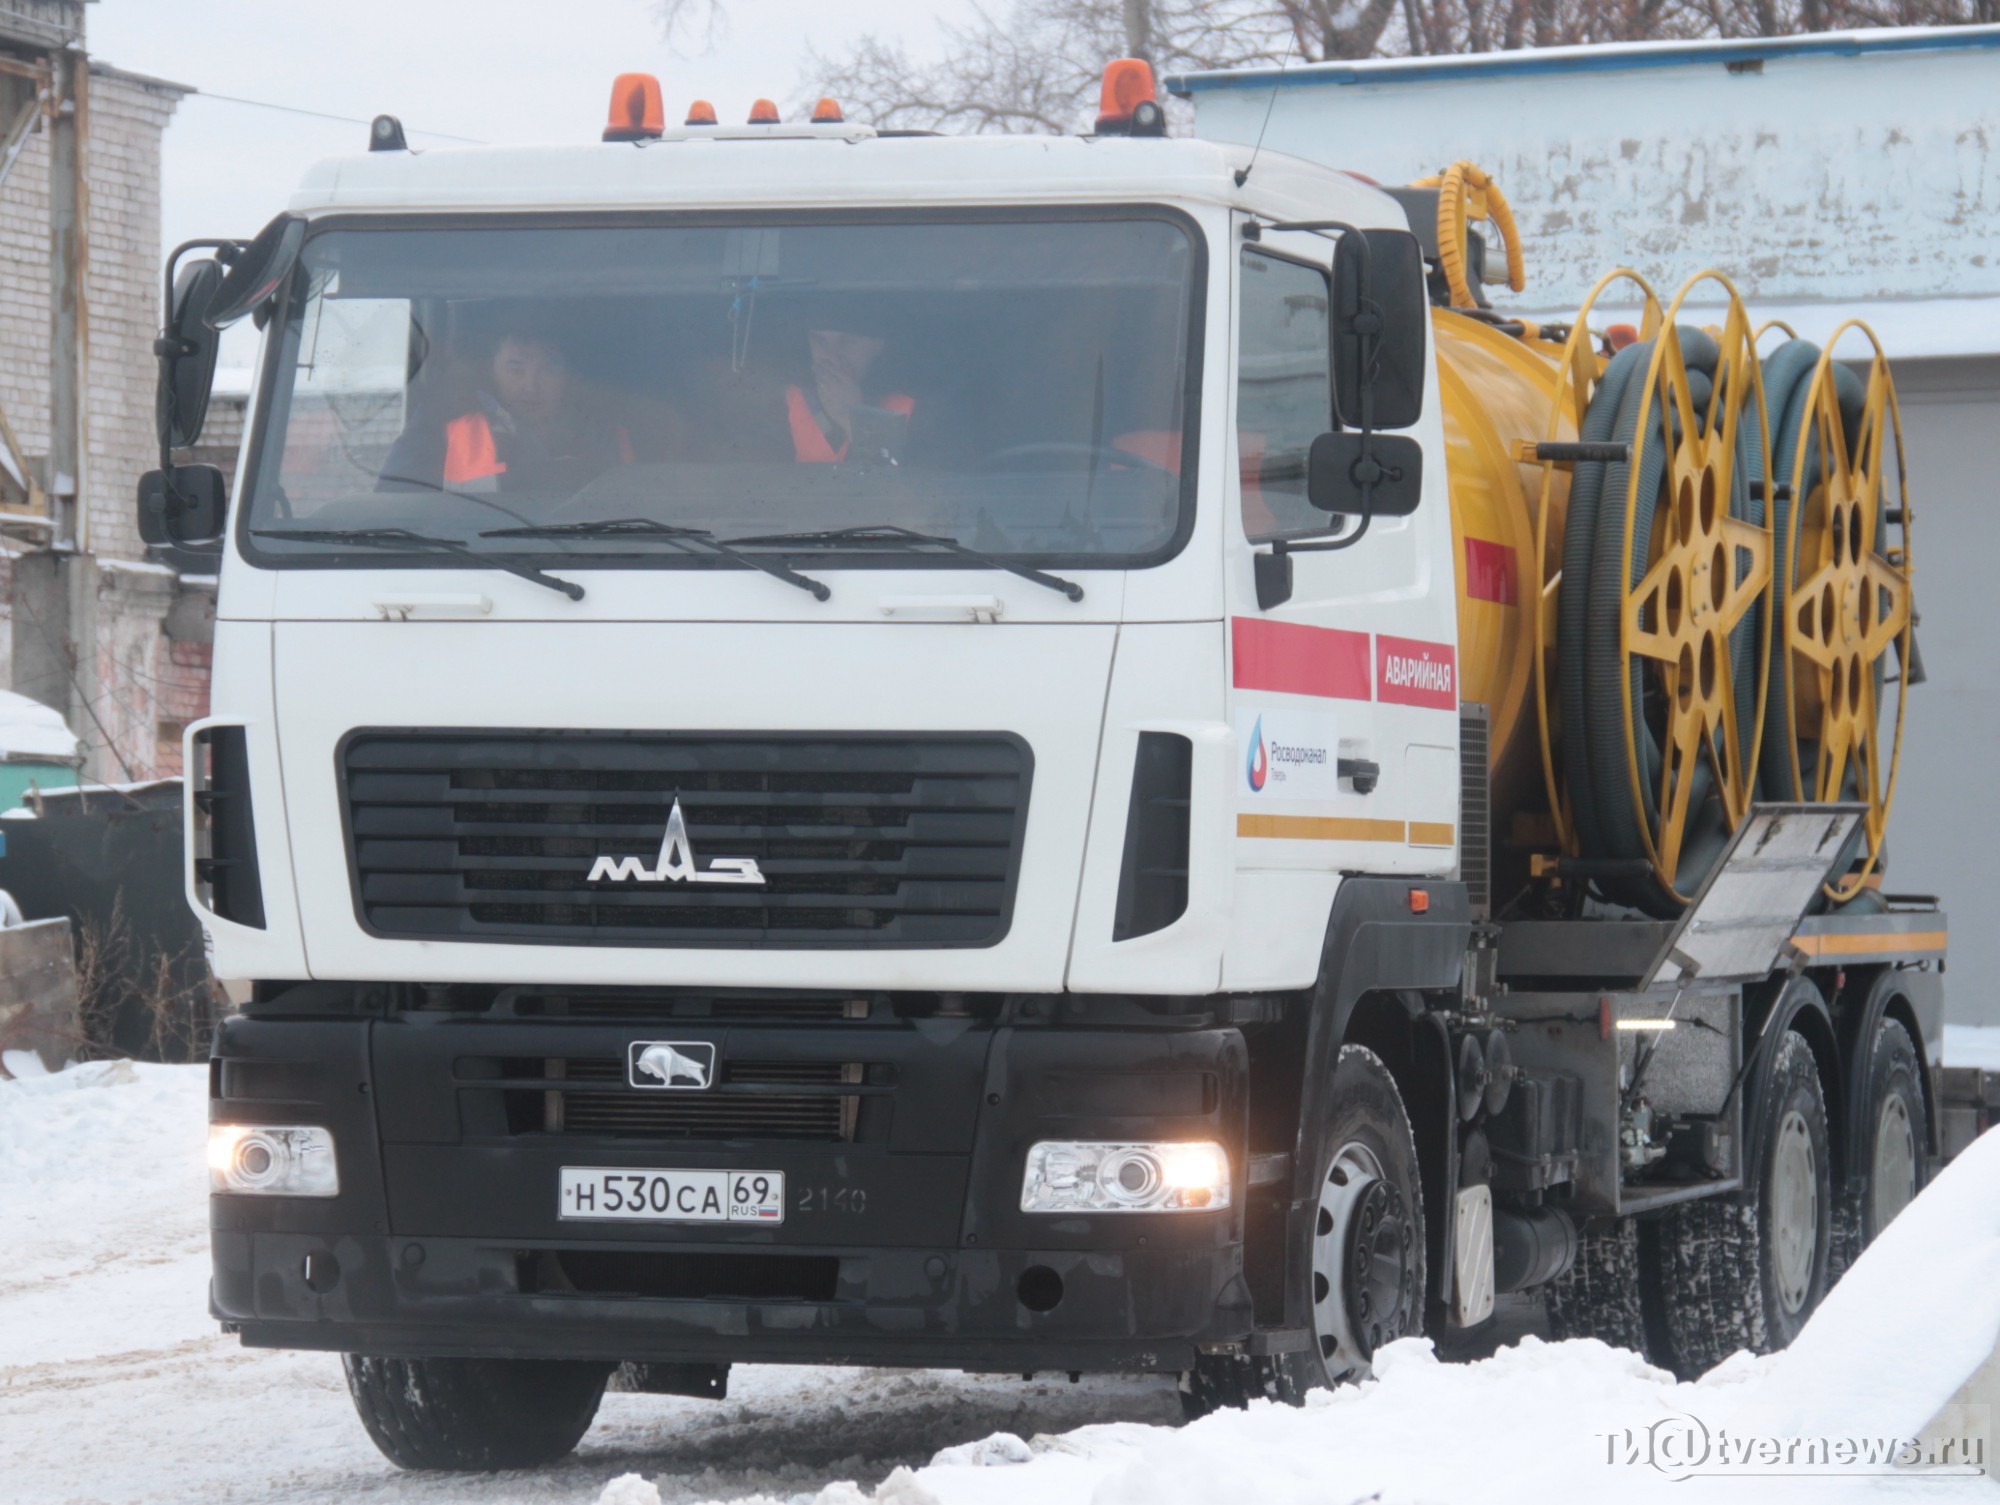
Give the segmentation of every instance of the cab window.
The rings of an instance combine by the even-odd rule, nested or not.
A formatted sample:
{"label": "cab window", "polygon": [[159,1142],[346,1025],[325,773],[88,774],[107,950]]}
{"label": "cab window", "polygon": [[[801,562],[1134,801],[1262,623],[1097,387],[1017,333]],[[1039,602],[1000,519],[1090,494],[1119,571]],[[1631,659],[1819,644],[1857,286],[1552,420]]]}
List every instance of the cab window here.
{"label": "cab window", "polygon": [[1237,416],[1237,434],[1243,528],[1250,539],[1263,540],[1329,531],[1330,515],[1311,506],[1306,496],[1306,466],[1312,440],[1329,428],[1331,409],[1328,320],[1329,290],[1327,276],[1322,269],[1246,248],[1241,258]]}

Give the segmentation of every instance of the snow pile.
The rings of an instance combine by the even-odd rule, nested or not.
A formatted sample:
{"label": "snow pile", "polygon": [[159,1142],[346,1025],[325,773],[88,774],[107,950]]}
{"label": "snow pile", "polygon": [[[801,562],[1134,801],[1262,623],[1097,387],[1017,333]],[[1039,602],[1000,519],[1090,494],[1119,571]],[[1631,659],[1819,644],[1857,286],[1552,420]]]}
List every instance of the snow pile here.
{"label": "snow pile", "polygon": [[628,1473],[619,1476],[607,1484],[598,1498],[596,1505],[661,1505],[661,1496],[657,1487],[636,1473]]}
{"label": "snow pile", "polygon": [[1916,1434],[2000,1345],[2000,1131],[1979,1138],[1892,1224],[1838,1284],[1788,1351],[1766,1358],[1761,1383],[1744,1388],[1738,1421],[1764,1430],[1807,1435]]}
{"label": "snow pile", "polygon": [[26,696],[12,691],[0,690],[0,761],[43,761],[73,763],[80,761],[83,751],[81,744],[68,727],[61,713]]}
{"label": "snow pile", "polygon": [[[1178,1430],[1128,1426],[1084,1429],[1063,1438],[1034,1438],[1023,1466],[987,1474],[962,1465],[1018,1457],[1011,1436],[946,1450],[912,1480],[943,1505],[1209,1505],[1241,1498],[1272,1505],[1357,1501],[1544,1505],[1548,1499],[1641,1500],[1686,1498],[1687,1485],[1670,1451],[1647,1441],[1669,1435],[1782,1447],[1791,1440],[1915,1438],[2000,1343],[2000,1134],[1990,1134],[1945,1171],[1848,1273],[1788,1353],[1761,1358],[1740,1354],[1694,1384],[1679,1384],[1635,1355],[1592,1341],[1549,1344],[1531,1337],[1479,1364],[1440,1364],[1426,1339],[1408,1339],[1383,1350],[1372,1383],[1312,1396],[1302,1411],[1264,1404],[1213,1416]],[[1909,1489],[1913,1480],[1849,1474],[1806,1483],[1814,1502]],[[1926,1500],[1994,1500],[1988,1478],[1923,1479]],[[815,1505],[845,1505],[849,1497],[825,1491]]]}

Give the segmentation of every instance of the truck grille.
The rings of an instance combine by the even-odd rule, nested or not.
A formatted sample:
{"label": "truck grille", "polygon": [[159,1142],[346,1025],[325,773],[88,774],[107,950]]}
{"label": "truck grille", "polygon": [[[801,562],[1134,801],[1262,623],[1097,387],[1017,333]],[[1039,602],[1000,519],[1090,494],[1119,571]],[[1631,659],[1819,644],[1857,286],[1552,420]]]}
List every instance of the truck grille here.
{"label": "truck grille", "polygon": [[[1008,931],[1032,760],[1020,739],[1002,735],[741,737],[607,732],[363,732],[349,735],[340,754],[358,913],[366,929],[381,936],[484,941],[663,946],[967,948],[995,945]],[[752,859],[765,880],[761,885],[602,877],[591,882],[599,857],[651,872],[677,802],[697,869],[717,859]]]}
{"label": "truck grille", "polygon": [[791,990],[733,989],[720,994],[711,990],[665,989],[656,991],[516,987],[501,990],[492,1004],[493,1011],[515,1017],[643,1023],[680,1019],[733,1023],[816,1023],[867,1020],[871,1012],[871,998]]}
{"label": "truck grille", "polygon": [[[816,1062],[728,1062],[723,1065],[721,1084],[706,1092],[647,1091],[626,1087],[624,1062],[613,1059],[547,1059],[503,1062],[506,1075],[541,1075],[538,1087],[509,1088],[509,1124],[517,1132],[657,1139],[775,1139],[851,1142],[858,1116],[859,1094],[828,1089],[861,1086],[867,1071],[862,1063]],[[787,1086],[814,1089],[806,1092],[785,1092]]]}

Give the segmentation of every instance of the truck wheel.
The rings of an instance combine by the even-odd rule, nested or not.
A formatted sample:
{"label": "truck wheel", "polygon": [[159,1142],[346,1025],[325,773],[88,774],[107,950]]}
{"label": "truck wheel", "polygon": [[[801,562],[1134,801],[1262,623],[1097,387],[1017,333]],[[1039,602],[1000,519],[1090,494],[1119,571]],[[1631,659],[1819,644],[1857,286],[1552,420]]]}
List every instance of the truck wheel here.
{"label": "truck wheel", "polygon": [[1366,1048],[1346,1045],[1340,1052],[1328,1095],[1330,1106],[1320,1141],[1318,1199],[1310,1251],[1312,1349],[1273,1357],[1202,1356],[1182,1382],[1183,1408],[1191,1418],[1221,1407],[1240,1407],[1259,1396],[1297,1405],[1309,1390],[1366,1377],[1374,1351],[1392,1340],[1420,1332],[1425,1290],[1425,1238],[1418,1159],[1406,1111],[1392,1076],[1379,1058]]}
{"label": "truck wheel", "polygon": [[1558,1340],[1593,1337],[1611,1345],[1645,1354],[1647,1349],[1641,1299],[1638,1231],[1635,1219],[1623,1218],[1579,1232],[1577,1257],[1571,1267],[1544,1287],[1544,1298],[1552,1337]]}
{"label": "truck wheel", "polygon": [[1695,1378],[1741,1348],[1760,1354],[1785,1347],[1797,1336],[1827,1290],[1833,1216],[1827,1112],[1813,1053],[1803,1037],[1794,1032],[1785,1035],[1768,1089],[1757,1109],[1759,1155],[1747,1196],[1719,1197],[1678,1205],[1649,1227],[1649,1289],[1665,1351],[1660,1357],[1682,1378]]}
{"label": "truck wheel", "polygon": [[571,1452],[594,1420],[611,1367],[581,1362],[491,1359],[401,1359],[346,1355],[344,1364],[351,1396],[366,1431],[383,1454],[403,1469],[482,1471],[535,1467],[555,1462]]}
{"label": "truck wheel", "polygon": [[1864,1143],[1865,1161],[1860,1224],[1862,1247],[1873,1242],[1921,1189],[1928,1124],[1920,1082],[1917,1049],[1906,1027],[1891,1018],[1879,1024],[1872,1047],[1863,1123],[1869,1127]]}
{"label": "truck wheel", "polygon": [[1407,1114],[1394,1080],[1380,1058],[1362,1046],[1344,1046],[1340,1052],[1329,1096],[1331,1106],[1321,1142],[1318,1208],[1314,1222],[1310,1269],[1312,1326],[1316,1345],[1306,1356],[1313,1386],[1366,1378],[1374,1352],[1394,1339],[1421,1332],[1426,1289],[1425,1236],[1419,1163]]}

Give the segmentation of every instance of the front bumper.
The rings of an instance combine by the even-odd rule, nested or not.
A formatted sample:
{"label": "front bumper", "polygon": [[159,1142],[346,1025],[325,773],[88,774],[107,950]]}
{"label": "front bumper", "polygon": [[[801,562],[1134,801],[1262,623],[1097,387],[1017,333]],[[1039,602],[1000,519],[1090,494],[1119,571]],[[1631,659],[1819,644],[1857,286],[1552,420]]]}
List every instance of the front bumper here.
{"label": "front bumper", "polygon": [[[330,1350],[413,1357],[477,1356],[671,1362],[779,1362],[958,1368],[969,1370],[1179,1371],[1190,1367],[1196,1344],[1244,1338],[1251,1316],[1235,1250],[838,1250],[837,1290],[832,1301],[691,1300],[523,1291],[521,1252],[472,1240],[216,1232],[211,1309],[251,1346]],[[1048,1312],[1031,1312],[1018,1297],[1023,1272],[1031,1268],[1051,1269],[1064,1282],[1061,1302]],[[647,1245],[648,1253],[691,1252],[688,1247]]]}
{"label": "front bumper", "polygon": [[[661,1362],[813,1362],[996,1370],[1173,1371],[1188,1369],[1199,1346],[1243,1341],[1255,1326],[1242,1267],[1247,1058],[1240,1032],[1198,1018],[1147,1018],[1122,1029],[1050,1023],[1066,1012],[1044,998],[977,1020],[902,1019],[881,1005],[863,1023],[726,1026],[408,1017],[232,1018],[218,1034],[212,1120],[323,1124],[336,1136],[341,1194],[328,1200],[214,1196],[212,1313],[252,1345],[419,1357],[490,1356]],[[582,1133],[538,1107],[564,1081],[517,1074],[525,1062],[622,1059],[632,1040],[663,1036],[714,1043],[724,1091],[736,1066],[853,1062],[858,1109],[836,1141]],[[1028,1145],[1049,1139],[1216,1140],[1231,1149],[1233,1206],[1217,1212],[1036,1216],[1018,1210]],[[557,1217],[556,1177],[562,1165],[783,1171],[789,1207],[782,1225],[580,1224]]]}

